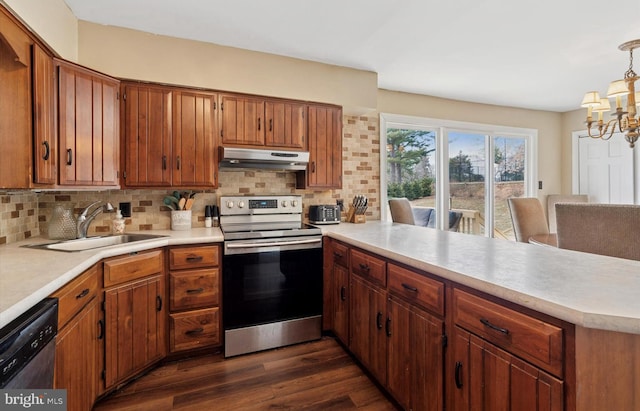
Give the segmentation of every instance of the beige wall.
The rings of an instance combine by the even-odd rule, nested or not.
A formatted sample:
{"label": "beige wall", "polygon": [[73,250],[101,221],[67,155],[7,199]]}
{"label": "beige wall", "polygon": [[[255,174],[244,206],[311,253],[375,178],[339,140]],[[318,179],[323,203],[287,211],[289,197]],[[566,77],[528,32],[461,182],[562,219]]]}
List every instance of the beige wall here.
{"label": "beige wall", "polygon": [[133,30],[79,21],[79,63],[117,77],[215,89],[336,104],[343,106],[344,114],[359,115],[375,109],[377,96],[377,73],[324,64],[207,43],[151,34]]}
{"label": "beige wall", "polygon": [[586,121],[586,109],[579,109],[562,114],[562,162],[561,166],[562,184],[562,194],[572,194],[572,133],[576,131],[582,131],[586,130],[585,119]]}
{"label": "beige wall", "polygon": [[0,2],[6,5],[18,15],[26,25],[39,35],[41,39],[56,51],[63,58],[73,61],[77,61],[78,53],[78,20],[67,6],[63,0],[0,0]]}
{"label": "beige wall", "polygon": [[538,197],[544,200],[548,194],[562,193],[561,166],[563,162],[562,151],[563,132],[562,125],[562,117],[560,113],[540,111],[464,102],[434,97],[383,90],[379,90],[378,97],[378,112],[383,113],[398,114],[424,117],[514,127],[538,129],[538,179],[543,181],[543,189],[538,191]]}

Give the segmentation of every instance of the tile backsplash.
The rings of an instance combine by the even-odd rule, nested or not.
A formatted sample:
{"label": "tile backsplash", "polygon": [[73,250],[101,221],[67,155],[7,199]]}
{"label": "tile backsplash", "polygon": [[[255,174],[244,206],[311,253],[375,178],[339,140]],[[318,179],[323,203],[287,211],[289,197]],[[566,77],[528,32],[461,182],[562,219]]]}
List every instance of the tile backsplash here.
{"label": "tile backsplash", "polygon": [[[204,205],[217,204],[219,196],[232,195],[246,195],[291,194],[303,196],[304,214],[306,220],[309,205],[320,204],[335,204],[337,199],[344,199],[347,205],[355,194],[366,194],[369,198],[368,219],[380,219],[379,191],[380,187],[380,144],[378,115],[367,117],[344,116],[343,121],[343,188],[339,190],[314,191],[295,189],[295,173],[256,170],[234,171],[220,171],[219,188],[214,190],[196,190],[195,200],[192,209],[192,227],[204,227]],[[132,216],[126,219],[126,231],[170,229],[170,210],[164,204],[162,199],[174,189],[145,189],[141,190],[76,191],[34,191],[0,192],[0,244],[16,242],[31,237],[41,235],[47,237],[51,213],[55,204],[61,204],[75,208],[76,215],[86,206],[95,201],[109,201],[117,208],[122,201],[131,203]],[[114,213],[102,213],[97,216],[88,231],[89,235],[110,234]]]}

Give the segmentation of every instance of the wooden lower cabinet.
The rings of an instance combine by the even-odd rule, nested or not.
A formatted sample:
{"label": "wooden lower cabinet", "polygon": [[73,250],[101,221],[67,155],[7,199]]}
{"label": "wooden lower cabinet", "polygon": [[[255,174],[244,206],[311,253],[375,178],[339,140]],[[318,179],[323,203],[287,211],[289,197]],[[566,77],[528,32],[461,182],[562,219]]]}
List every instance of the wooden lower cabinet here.
{"label": "wooden lower cabinet", "polygon": [[99,364],[99,346],[98,342],[99,332],[98,320],[99,316],[99,305],[96,297],[56,336],[56,360],[54,389],[67,389],[67,411],[86,411],[91,409],[98,393],[98,377],[100,373]]}
{"label": "wooden lower cabinet", "polygon": [[454,379],[452,389],[453,411],[471,410],[502,411],[564,411],[564,389],[563,382],[486,341],[455,325],[452,337],[455,362]]}
{"label": "wooden lower cabinet", "polygon": [[167,351],[166,326],[167,313],[165,276],[163,266],[164,254],[160,249],[123,257],[115,257],[105,261],[105,285],[112,281],[116,282],[104,291],[105,339],[105,387],[108,389],[141,371],[165,356]]}
{"label": "wooden lower cabinet", "polygon": [[104,330],[99,303],[99,284],[100,266],[96,265],[56,292],[51,296],[58,298],[58,319],[59,329],[56,339],[56,346],[54,384],[54,389],[65,389],[67,393],[67,410],[72,411],[89,411],[100,393],[99,384],[99,378],[102,367],[102,339],[104,335]]}
{"label": "wooden lower cabinet", "polygon": [[170,311],[169,348],[171,353],[222,345],[222,326],[220,310],[220,293],[221,277],[220,266],[221,250],[219,244],[202,246],[177,246],[169,249],[169,291]]}
{"label": "wooden lower cabinet", "polygon": [[434,411],[443,409],[444,400],[443,379],[444,349],[443,344],[444,324],[442,320],[412,306],[392,296],[387,301],[388,319],[388,376],[387,389],[404,409]]}
{"label": "wooden lower cabinet", "polygon": [[387,334],[390,324],[386,317],[386,292],[374,286],[357,276],[352,275],[350,286],[351,290],[350,323],[350,349],[353,353],[381,384],[385,385],[387,380]]}

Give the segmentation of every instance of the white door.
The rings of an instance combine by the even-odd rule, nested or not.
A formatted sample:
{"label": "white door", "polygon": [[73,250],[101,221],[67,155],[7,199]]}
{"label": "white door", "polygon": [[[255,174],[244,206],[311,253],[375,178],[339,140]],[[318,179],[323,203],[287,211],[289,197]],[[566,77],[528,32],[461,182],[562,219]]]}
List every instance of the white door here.
{"label": "white door", "polygon": [[583,138],[578,138],[579,152],[579,194],[589,194],[589,201],[595,203],[634,204],[634,152],[622,136],[614,135],[610,140],[604,141],[599,139]]}

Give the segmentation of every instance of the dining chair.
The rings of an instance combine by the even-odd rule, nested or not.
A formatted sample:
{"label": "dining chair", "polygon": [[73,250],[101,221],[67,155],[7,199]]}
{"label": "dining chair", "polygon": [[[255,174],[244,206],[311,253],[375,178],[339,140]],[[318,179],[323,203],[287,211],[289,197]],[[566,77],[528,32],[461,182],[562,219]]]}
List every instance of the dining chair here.
{"label": "dining chair", "polygon": [[555,206],[556,203],[585,203],[589,202],[588,195],[578,194],[564,195],[556,194],[552,194],[547,196],[547,212],[549,231],[551,233],[557,233],[556,215]]}
{"label": "dining chair", "polygon": [[542,204],[538,198],[532,197],[524,197],[518,198],[515,197],[507,199],[515,237],[517,242],[521,242],[528,243],[530,237],[537,234],[549,234],[549,229]]}
{"label": "dining chair", "polygon": [[415,222],[412,210],[411,204],[407,198],[393,198],[388,200],[390,210],[392,219],[393,222],[405,224],[415,225]]}
{"label": "dining chair", "polygon": [[640,260],[640,242],[638,242],[638,234],[640,230],[640,205],[602,204],[578,203],[557,203],[555,207],[557,222],[558,247],[566,249],[635,260]]}

